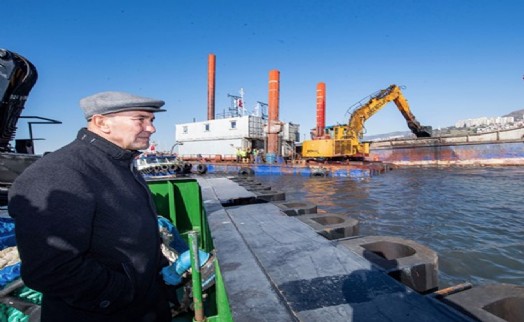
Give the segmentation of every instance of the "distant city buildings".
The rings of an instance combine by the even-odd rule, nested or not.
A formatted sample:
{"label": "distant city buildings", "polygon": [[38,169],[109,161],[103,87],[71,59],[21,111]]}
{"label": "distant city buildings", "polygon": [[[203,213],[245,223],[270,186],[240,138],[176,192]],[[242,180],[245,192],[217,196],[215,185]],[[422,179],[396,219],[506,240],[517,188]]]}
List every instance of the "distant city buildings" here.
{"label": "distant city buildings", "polygon": [[495,125],[506,125],[515,122],[515,118],[511,116],[507,117],[483,117],[471,119],[464,120],[460,120],[455,123],[455,127],[459,128],[464,127],[477,127]]}
{"label": "distant city buildings", "polygon": [[[524,127],[524,114],[512,113],[515,116],[491,117],[482,117],[457,121],[453,126],[441,128],[433,128],[433,136],[440,136],[463,135],[479,133],[495,132],[497,131],[510,129]],[[415,135],[409,131],[402,132],[398,132],[388,133],[370,136],[363,138],[367,141],[375,141],[401,139],[415,138]]]}
{"label": "distant city buildings", "polygon": [[495,131],[520,127],[524,127],[524,115],[521,117],[506,116],[504,117],[483,117],[465,120],[461,120],[455,123],[455,127],[459,129],[462,128],[472,128],[476,129],[475,133],[482,133]]}

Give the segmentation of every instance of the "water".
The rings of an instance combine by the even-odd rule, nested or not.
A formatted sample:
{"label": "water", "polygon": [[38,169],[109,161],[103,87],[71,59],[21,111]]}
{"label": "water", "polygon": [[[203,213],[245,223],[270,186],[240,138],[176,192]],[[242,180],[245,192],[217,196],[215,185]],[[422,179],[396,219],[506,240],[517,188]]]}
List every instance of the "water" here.
{"label": "water", "polygon": [[436,251],[439,256],[439,272],[440,288],[466,282],[476,285],[495,283],[507,283],[524,285],[524,206],[522,198],[524,194],[524,168],[518,167],[489,168],[428,168],[400,169],[366,179],[357,179],[334,177],[270,176],[257,176],[256,180],[270,186],[275,190],[286,191],[286,200],[307,200],[317,205],[320,212],[345,214],[360,221],[360,235],[395,236],[415,241]]}

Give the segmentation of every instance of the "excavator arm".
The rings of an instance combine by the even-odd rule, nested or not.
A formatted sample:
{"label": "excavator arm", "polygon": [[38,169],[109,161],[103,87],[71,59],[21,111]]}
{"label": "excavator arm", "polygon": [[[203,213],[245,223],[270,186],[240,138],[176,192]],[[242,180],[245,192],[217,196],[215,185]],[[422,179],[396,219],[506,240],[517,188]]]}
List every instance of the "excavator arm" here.
{"label": "excavator arm", "polygon": [[432,137],[432,126],[423,126],[417,121],[415,117],[411,112],[408,104],[399,87],[395,85],[391,85],[396,87],[395,92],[398,91],[397,97],[393,100],[399,110],[406,120],[407,124],[409,128],[416,137]]}
{"label": "excavator arm", "polygon": [[393,101],[405,119],[410,130],[418,137],[431,137],[431,127],[425,126],[421,126],[414,116],[411,112],[406,99],[397,85],[390,85],[387,89],[381,90],[372,96],[368,102],[354,110],[351,115],[347,128],[347,139],[357,140],[362,138],[364,129],[364,123],[372,116],[389,102]]}

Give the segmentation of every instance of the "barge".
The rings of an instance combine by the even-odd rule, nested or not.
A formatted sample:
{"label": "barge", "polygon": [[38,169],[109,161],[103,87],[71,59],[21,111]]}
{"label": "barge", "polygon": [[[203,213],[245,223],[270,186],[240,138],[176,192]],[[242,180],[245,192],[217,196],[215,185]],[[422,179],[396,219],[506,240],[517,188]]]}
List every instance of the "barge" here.
{"label": "barge", "polygon": [[206,168],[209,173],[217,174],[236,175],[255,175],[259,176],[270,175],[290,175],[312,177],[323,177],[327,176],[340,177],[347,177],[359,179],[371,177],[390,170],[393,168],[388,164],[380,162],[356,162],[351,164],[307,164],[303,163],[261,164],[246,164],[224,163],[210,163],[206,164]]}
{"label": "barge", "polygon": [[420,138],[416,139],[403,139],[379,141],[372,142],[370,146],[370,159],[386,162],[398,166],[524,166],[524,127],[517,128],[485,133],[460,136]]}

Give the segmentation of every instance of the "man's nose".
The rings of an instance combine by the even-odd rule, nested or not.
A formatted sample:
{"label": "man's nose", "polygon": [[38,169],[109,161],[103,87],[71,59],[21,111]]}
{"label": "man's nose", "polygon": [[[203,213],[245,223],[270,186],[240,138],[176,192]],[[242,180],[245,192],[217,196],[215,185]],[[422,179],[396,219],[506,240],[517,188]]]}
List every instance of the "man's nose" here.
{"label": "man's nose", "polygon": [[146,126],[146,131],[150,132],[151,133],[155,133],[156,131],[156,130],[155,126],[151,123]]}

